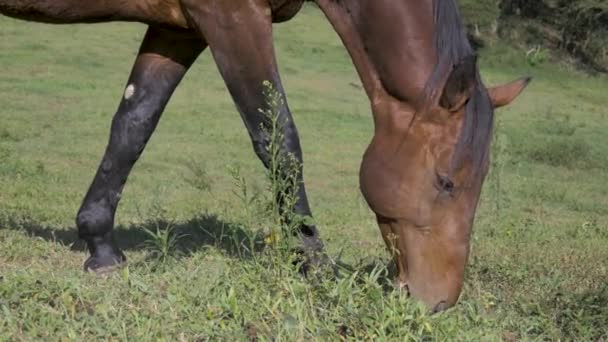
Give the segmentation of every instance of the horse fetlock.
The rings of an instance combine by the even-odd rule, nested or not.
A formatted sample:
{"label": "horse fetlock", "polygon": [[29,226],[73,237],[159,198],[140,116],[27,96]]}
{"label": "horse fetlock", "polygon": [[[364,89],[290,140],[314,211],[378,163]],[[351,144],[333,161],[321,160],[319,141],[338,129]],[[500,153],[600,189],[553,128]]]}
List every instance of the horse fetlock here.
{"label": "horse fetlock", "polygon": [[79,237],[86,241],[93,239],[95,237],[103,236],[109,233],[113,227],[114,215],[109,208],[103,208],[103,206],[92,206],[81,209],[76,218],[76,222],[78,229]]}

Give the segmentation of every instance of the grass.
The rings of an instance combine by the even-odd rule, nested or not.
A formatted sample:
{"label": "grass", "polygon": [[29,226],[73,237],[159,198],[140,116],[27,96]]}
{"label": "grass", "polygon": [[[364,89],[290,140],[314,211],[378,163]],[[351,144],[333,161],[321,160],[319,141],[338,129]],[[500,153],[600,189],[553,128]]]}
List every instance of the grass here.
{"label": "grass", "polygon": [[81,272],[86,254],[74,231],[74,216],[104,149],[113,115],[145,27],[133,24],[50,26],[0,18],[0,339],[7,340],[256,340],[600,340],[608,337],[608,187],[606,183],[608,115],[605,94],[607,77],[587,76],[566,65],[547,63],[529,65],[525,52],[495,45],[481,52],[482,74],[489,85],[530,73],[536,79],[515,104],[499,112],[493,165],[478,212],[463,297],[455,309],[430,317],[418,304],[390,288],[388,256],[373,217],[358,191],[358,164],[373,131],[369,105],[344,48],[322,16],[311,7],[307,7],[292,22],[276,26],[277,54],[288,99],[298,125],[305,156],[305,178],[314,213],[329,254],[346,265],[340,278],[322,272],[304,281],[286,261],[259,250],[270,228],[262,203],[268,194],[264,169],[252,151],[249,138],[207,51],[198,61],[175,94],[153,138],[129,179],[117,216],[116,236],[130,259],[129,267],[103,278]]}

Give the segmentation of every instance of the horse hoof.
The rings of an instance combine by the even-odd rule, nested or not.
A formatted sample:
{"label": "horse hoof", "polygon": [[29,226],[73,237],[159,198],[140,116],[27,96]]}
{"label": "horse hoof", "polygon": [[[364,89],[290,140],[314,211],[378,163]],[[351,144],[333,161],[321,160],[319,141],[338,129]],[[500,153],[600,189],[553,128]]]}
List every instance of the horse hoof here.
{"label": "horse hoof", "polygon": [[95,255],[91,256],[85,261],[84,266],[84,271],[88,273],[94,273],[100,275],[107,274],[117,270],[123,266],[126,262],[126,257],[120,250],[118,255]]}
{"label": "horse hoof", "polygon": [[298,268],[299,273],[306,277],[324,270],[330,270],[335,275],[337,269],[335,264],[326,254],[321,251],[314,251],[298,249],[295,251],[297,256],[294,260],[294,263]]}

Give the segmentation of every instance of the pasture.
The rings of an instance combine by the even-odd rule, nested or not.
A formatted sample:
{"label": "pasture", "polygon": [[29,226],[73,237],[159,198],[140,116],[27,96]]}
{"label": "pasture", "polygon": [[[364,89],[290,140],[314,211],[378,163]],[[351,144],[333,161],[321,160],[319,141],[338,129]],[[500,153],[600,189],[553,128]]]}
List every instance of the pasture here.
{"label": "pasture", "polygon": [[530,63],[524,52],[494,43],[479,53],[485,83],[498,84],[527,73],[535,79],[515,104],[498,111],[492,165],[477,214],[465,287],[457,307],[430,317],[423,308],[391,288],[387,269],[389,258],[374,218],[359,192],[358,177],[360,159],[372,135],[373,124],[368,102],[346,51],[318,9],[308,5],[293,21],[275,26],[276,47],[283,80],[304,148],[305,178],[313,211],[329,255],[347,266],[337,280],[324,273],[303,280],[286,261],[256,249],[272,224],[263,210],[268,196],[263,167],[253,152],[244,127],[208,51],[203,54],[177,90],[147,148],[130,177],[117,214],[116,236],[130,261],[127,267],[105,278],[81,272],[86,254],[76,235],[74,217],[104,151],[113,114],[119,102],[145,27],[137,24],[50,26],[0,18],[0,339],[17,341],[113,339],[202,341],[263,340],[561,340],[608,340],[608,118],[607,77],[589,76],[557,62]]}

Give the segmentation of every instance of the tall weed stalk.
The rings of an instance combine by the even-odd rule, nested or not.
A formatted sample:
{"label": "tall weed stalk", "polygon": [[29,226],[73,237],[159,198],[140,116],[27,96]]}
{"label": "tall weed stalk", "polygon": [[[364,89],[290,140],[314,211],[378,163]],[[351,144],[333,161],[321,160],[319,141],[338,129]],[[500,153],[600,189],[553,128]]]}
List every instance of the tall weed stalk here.
{"label": "tall weed stalk", "polygon": [[289,123],[286,115],[281,115],[286,106],[282,95],[270,81],[263,81],[263,95],[265,99],[265,108],[260,108],[259,112],[264,118],[261,128],[266,141],[266,151],[268,155],[268,165],[266,176],[271,197],[269,205],[274,222],[266,240],[274,249],[289,253],[294,250],[297,233],[297,227],[309,218],[299,217],[294,211],[297,200],[296,190],[300,184],[301,177],[300,173],[301,167],[300,163],[292,153],[285,151],[284,144],[285,140],[284,129]]}

